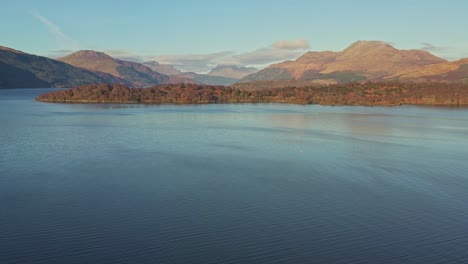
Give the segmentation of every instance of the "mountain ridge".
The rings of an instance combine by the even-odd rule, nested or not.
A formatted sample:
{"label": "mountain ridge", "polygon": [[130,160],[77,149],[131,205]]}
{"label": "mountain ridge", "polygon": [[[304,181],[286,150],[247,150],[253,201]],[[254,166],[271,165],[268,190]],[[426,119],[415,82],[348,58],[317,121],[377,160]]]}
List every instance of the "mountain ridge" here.
{"label": "mountain ridge", "polygon": [[447,63],[447,61],[423,50],[400,50],[385,42],[379,41],[358,41],[353,43],[342,51],[313,51],[307,52],[295,60],[282,62],[273,64],[262,70],[257,73],[247,76],[241,80],[241,82],[250,81],[287,79],[327,81],[330,83],[338,83],[369,80],[381,80],[387,77],[395,75],[403,71],[410,71],[433,64]]}

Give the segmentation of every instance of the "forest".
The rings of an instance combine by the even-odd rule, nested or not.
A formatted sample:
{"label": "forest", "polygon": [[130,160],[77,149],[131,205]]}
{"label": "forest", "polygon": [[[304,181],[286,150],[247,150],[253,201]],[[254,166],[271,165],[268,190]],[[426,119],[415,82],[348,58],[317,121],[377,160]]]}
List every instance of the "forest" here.
{"label": "forest", "polygon": [[166,84],[143,88],[129,88],[123,85],[115,84],[107,84],[85,85],[66,90],[55,91],[40,95],[36,99],[37,101],[67,103],[121,103],[162,104],[209,104],[232,103],[281,103],[304,104],[339,105],[392,106],[405,104],[428,105],[468,105],[468,84],[426,83],[372,82],[365,83],[355,83],[307,86],[303,87],[290,86],[281,88],[253,89],[244,89],[236,87],[232,87],[191,84]]}

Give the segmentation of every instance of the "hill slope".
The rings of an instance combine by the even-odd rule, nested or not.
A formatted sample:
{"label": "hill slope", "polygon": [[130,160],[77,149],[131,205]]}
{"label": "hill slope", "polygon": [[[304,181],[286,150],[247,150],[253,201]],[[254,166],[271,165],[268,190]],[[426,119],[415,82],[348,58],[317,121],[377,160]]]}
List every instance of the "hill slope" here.
{"label": "hill slope", "polygon": [[26,53],[5,47],[0,47],[0,88],[28,88],[51,87],[70,87],[87,84],[110,83],[117,83],[129,85],[129,83],[124,80],[106,73],[96,72],[76,67],[63,62],[47,58]]}
{"label": "hill slope", "polygon": [[402,72],[396,75],[391,76],[386,79],[394,79],[403,81],[422,82],[432,81],[439,82],[455,82],[468,83],[468,58],[467,58],[456,61],[430,65],[414,70]]}

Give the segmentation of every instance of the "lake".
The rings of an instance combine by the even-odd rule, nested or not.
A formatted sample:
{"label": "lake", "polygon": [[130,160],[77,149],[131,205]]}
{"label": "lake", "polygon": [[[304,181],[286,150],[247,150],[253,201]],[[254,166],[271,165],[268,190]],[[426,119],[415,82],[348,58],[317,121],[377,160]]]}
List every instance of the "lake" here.
{"label": "lake", "polygon": [[396,107],[369,107],[263,104],[217,105],[175,105],[53,104],[34,102],[34,97],[51,89],[0,90],[0,263],[204,263],[468,263],[468,109],[406,106]]}

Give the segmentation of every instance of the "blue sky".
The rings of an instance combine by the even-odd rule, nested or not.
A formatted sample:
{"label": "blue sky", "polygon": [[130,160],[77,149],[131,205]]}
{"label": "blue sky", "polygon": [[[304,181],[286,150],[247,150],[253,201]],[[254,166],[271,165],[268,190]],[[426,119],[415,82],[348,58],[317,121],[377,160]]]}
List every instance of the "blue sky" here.
{"label": "blue sky", "polygon": [[183,65],[187,70],[204,71],[216,64],[232,64],[262,66],[277,61],[294,58],[308,50],[341,50],[357,40],[380,40],[390,42],[400,49],[422,48],[451,60],[468,56],[468,35],[465,30],[468,23],[468,1],[462,0],[430,1],[403,0],[387,1],[341,0],[315,1],[311,0],[268,1],[262,0],[210,1],[206,0],[188,1],[179,0],[163,1],[137,0],[132,1],[90,0],[73,1],[33,0],[3,0],[0,21],[0,44],[34,54],[55,57],[80,49],[90,49],[103,51],[117,57],[139,60],[157,59],[162,62]]}

